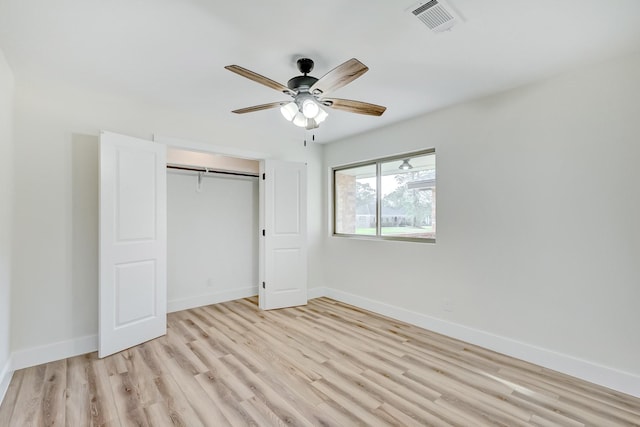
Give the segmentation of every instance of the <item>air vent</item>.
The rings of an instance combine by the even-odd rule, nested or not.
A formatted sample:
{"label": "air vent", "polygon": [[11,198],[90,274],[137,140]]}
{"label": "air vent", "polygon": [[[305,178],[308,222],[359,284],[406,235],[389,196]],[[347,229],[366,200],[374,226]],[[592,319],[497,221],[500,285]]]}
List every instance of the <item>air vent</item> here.
{"label": "air vent", "polygon": [[460,21],[460,19],[451,7],[447,7],[442,1],[432,0],[425,3],[420,3],[410,9],[413,15],[417,17],[422,22],[430,29],[435,32],[440,32],[448,30]]}

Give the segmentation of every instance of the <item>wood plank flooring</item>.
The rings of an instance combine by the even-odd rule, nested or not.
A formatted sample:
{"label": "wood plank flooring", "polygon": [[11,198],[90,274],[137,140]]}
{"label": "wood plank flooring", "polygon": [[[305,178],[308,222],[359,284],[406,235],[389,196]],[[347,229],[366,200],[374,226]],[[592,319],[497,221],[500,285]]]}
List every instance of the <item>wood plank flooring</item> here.
{"label": "wood plank flooring", "polygon": [[247,426],[353,426],[425,425],[442,426],[617,426],[640,425],[640,399],[613,391],[325,298],[311,300],[307,306],[266,312],[258,311],[255,297],[169,314],[168,335],[100,360],[95,353],[16,371],[0,410],[0,426]]}

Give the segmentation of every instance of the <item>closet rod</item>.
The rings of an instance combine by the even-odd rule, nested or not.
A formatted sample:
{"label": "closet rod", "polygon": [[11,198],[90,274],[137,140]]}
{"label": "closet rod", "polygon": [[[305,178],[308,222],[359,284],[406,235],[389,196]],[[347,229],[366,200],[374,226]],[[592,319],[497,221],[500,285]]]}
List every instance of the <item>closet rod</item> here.
{"label": "closet rod", "polygon": [[219,174],[239,176],[252,177],[258,177],[259,175],[254,173],[236,172],[218,170],[205,168],[189,167],[183,166],[167,165],[167,169],[171,169],[191,171],[209,173],[214,173]]}

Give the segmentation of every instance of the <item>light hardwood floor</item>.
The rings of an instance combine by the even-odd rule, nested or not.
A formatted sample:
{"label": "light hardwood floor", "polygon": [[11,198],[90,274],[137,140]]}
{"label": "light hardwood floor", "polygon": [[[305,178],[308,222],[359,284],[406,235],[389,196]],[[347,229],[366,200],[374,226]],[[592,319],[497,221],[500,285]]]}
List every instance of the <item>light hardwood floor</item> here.
{"label": "light hardwood floor", "polygon": [[301,425],[340,426],[365,425],[376,426],[399,425],[521,426],[640,425],[640,399],[632,397],[325,298],[311,300],[307,306],[266,312],[258,311],[255,297],[169,314],[167,335],[101,360],[95,353],[16,371],[0,410],[0,426],[156,426]]}

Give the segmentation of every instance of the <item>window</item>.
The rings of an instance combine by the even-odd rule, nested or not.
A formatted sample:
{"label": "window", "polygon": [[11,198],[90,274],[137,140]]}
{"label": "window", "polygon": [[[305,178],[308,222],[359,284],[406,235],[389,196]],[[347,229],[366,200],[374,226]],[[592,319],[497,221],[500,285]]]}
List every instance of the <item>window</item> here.
{"label": "window", "polygon": [[436,184],[435,151],[429,150],[365,162],[333,169],[334,225],[334,235],[345,236],[365,236],[384,239],[434,242],[436,233]]}

